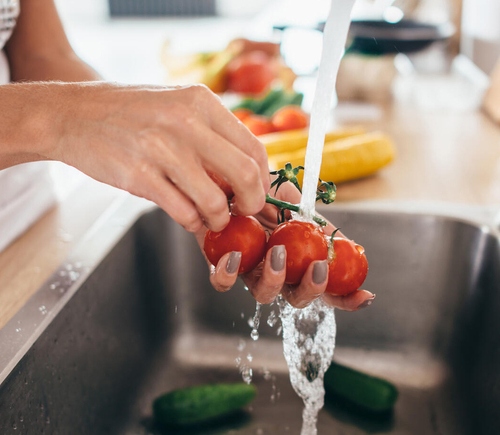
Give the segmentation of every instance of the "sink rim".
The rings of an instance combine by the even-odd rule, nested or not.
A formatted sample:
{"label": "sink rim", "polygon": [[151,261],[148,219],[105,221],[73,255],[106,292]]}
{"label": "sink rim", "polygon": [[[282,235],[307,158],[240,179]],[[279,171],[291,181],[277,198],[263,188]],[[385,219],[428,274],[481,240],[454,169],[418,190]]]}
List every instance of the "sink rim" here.
{"label": "sink rim", "polygon": [[[123,195],[113,201],[86,233],[82,239],[60,265],[26,303],[6,324],[0,331],[0,387],[31,347],[73,296],[81,285],[118,242],[141,216],[158,208],[155,204],[132,195]],[[460,221],[479,228],[482,232],[500,239],[499,221],[500,215],[498,205],[477,205],[448,203],[436,201],[426,201],[374,200],[360,202],[340,203],[327,207],[322,205],[317,208],[319,213],[340,211],[345,212],[381,213],[411,215],[425,215]]]}

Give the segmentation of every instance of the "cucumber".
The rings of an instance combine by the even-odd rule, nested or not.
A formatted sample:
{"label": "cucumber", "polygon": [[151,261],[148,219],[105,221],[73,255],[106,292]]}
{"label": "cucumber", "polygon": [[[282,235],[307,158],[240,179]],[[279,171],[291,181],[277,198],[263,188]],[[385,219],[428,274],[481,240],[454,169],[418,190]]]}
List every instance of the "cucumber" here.
{"label": "cucumber", "polygon": [[281,89],[271,89],[264,97],[258,98],[245,98],[235,106],[231,108],[231,110],[242,109],[246,109],[251,110],[254,114],[261,115],[268,117],[272,116],[280,108],[287,105],[296,105],[300,106],[302,104],[303,94],[292,91],[288,91]]}
{"label": "cucumber", "polygon": [[164,427],[178,427],[204,423],[230,414],[249,404],[256,397],[256,389],[254,385],[240,382],[238,383],[229,383],[207,384],[174,390],[164,394],[155,399],[153,403],[153,415],[155,422]]}
{"label": "cucumber", "polygon": [[326,396],[332,396],[338,400],[347,401],[367,411],[378,413],[389,411],[393,408],[398,396],[398,392],[395,386],[387,380],[377,377],[372,376],[334,362],[332,362],[324,377],[324,383]]}

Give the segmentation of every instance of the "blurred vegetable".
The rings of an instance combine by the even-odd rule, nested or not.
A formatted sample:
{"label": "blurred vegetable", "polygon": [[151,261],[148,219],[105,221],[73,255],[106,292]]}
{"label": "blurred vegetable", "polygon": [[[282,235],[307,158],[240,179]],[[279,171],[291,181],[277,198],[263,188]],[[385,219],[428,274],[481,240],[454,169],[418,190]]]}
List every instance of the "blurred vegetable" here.
{"label": "blurred vegetable", "polygon": [[272,83],[275,79],[277,75],[271,58],[264,52],[259,50],[255,50],[240,55],[234,58],[227,64],[226,73],[226,77],[227,83],[226,90],[239,93],[253,95],[259,95],[270,89]]}
{"label": "blurred vegetable", "polygon": [[254,135],[258,136],[266,134],[273,132],[273,127],[270,119],[266,117],[261,115],[251,114],[242,120],[243,124],[247,126],[247,127]]}
{"label": "blurred vegetable", "polygon": [[306,128],[309,124],[309,115],[303,110],[299,106],[293,105],[287,105],[277,110],[271,117],[271,123],[274,131],[284,131],[289,130],[302,129]]}
{"label": "blurred vegetable", "polygon": [[299,129],[307,127],[309,120],[309,115],[300,108],[303,98],[303,94],[278,88],[269,90],[264,96],[258,98],[248,97],[244,99],[237,105],[232,108],[232,112],[256,135],[260,135],[282,130],[295,129]]}
{"label": "blurred vegetable", "polygon": [[[391,162],[395,157],[395,149],[394,145],[388,136],[380,132],[360,134],[340,139],[326,142],[324,146],[320,178],[338,183],[368,176],[373,174]],[[293,167],[304,165],[305,155],[305,147],[294,151],[275,154],[269,154],[269,159],[272,166],[279,168],[290,162]]]}
{"label": "blurred vegetable", "polygon": [[386,380],[378,377],[372,376],[337,363],[332,362],[324,377],[324,385],[327,399],[335,399],[341,402],[347,401],[363,410],[377,413],[390,411],[394,406],[398,396],[398,392],[395,386]]}
{"label": "blurred vegetable", "polygon": [[228,415],[236,411],[249,404],[256,397],[256,389],[254,385],[241,382],[239,383],[232,383],[209,384],[196,386],[175,390],[164,394],[153,401],[153,414],[155,422],[164,427],[177,427],[203,423]]}
{"label": "blurred vegetable", "polygon": [[[308,140],[308,129],[303,129],[301,130],[275,132],[260,136],[259,139],[266,147],[267,153],[270,155],[279,154],[298,150],[306,148]],[[341,128],[329,131],[325,134],[325,143],[352,136],[367,133],[362,127],[350,127],[348,128]]]}
{"label": "blurred vegetable", "polygon": [[233,112],[242,109],[250,110],[255,114],[271,117],[276,111],[285,106],[292,105],[300,106],[302,104],[303,94],[281,88],[274,88],[261,97],[249,97],[245,98],[238,104],[231,109]]}
{"label": "blurred vegetable", "polygon": [[206,84],[213,92],[222,93],[229,91],[245,94],[258,95],[268,90],[273,82],[285,89],[291,89],[296,77],[292,70],[285,63],[281,56],[279,44],[266,41],[254,41],[241,38],[231,40],[223,50],[210,52],[189,54],[174,54],[169,43],[165,43],[162,50],[162,61],[168,73],[167,83],[177,85],[197,83]]}

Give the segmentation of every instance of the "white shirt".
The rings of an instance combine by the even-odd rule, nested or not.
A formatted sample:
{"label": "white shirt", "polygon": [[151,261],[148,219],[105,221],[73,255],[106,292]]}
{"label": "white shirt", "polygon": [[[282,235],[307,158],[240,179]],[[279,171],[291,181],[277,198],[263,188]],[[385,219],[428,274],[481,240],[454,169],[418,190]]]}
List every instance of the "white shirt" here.
{"label": "white shirt", "polygon": [[[2,49],[11,35],[20,11],[20,5],[19,0],[0,0],[0,50]],[[8,62],[4,53],[0,51],[0,84],[8,83],[10,75],[9,74]]]}
{"label": "white shirt", "polygon": [[[30,227],[55,201],[55,193],[53,187],[53,182],[50,172],[50,162],[32,162],[0,170],[0,251],[7,247],[14,239]],[[11,35],[20,11],[19,0],[0,0],[0,85],[8,84],[10,78],[8,62],[5,53],[1,50]]]}

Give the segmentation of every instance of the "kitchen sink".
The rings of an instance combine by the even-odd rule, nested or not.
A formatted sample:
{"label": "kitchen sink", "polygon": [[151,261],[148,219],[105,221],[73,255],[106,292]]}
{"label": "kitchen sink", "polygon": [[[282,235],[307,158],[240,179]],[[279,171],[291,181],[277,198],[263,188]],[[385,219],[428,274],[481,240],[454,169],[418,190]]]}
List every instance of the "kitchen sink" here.
{"label": "kitchen sink", "polygon": [[[167,433],[212,434],[300,434],[302,402],[291,388],[282,349],[277,305],[262,306],[258,340],[251,339],[251,324],[257,305],[241,283],[224,295],[216,292],[210,286],[206,264],[193,238],[153,205],[128,197],[109,209],[67,260],[0,333],[0,434],[13,434],[113,434],[142,435],[159,433],[150,415],[153,398],[174,388],[210,382],[237,381],[251,378],[259,393],[251,406],[225,421],[199,428]],[[479,206],[464,214],[451,212],[448,206],[380,206],[367,203],[358,207],[338,204],[323,208],[319,211],[365,248],[371,269],[364,287],[378,294],[372,307],[352,313],[336,311],[337,329],[336,361],[393,382],[400,392],[393,412],[378,415],[365,413],[329,399],[318,417],[318,434],[451,434],[500,434],[500,256],[498,231]]]}

